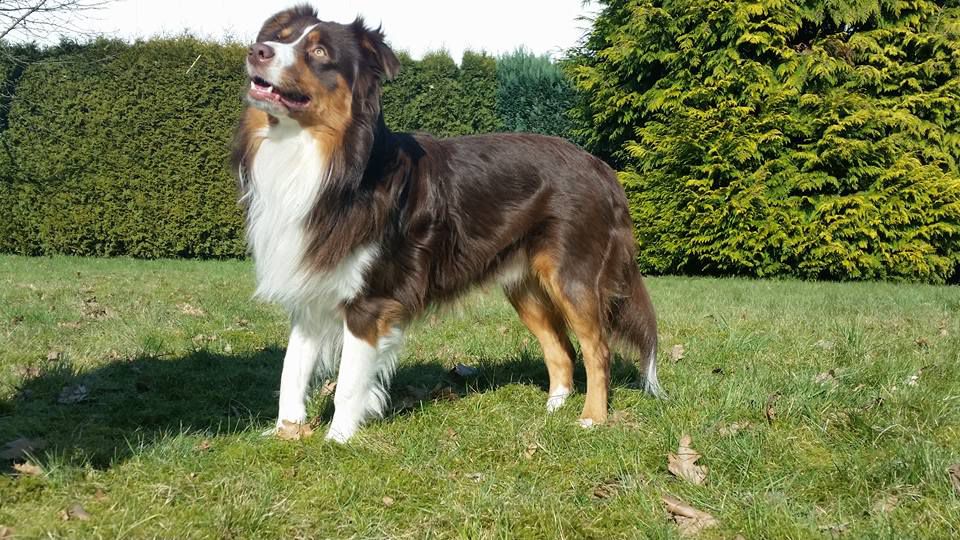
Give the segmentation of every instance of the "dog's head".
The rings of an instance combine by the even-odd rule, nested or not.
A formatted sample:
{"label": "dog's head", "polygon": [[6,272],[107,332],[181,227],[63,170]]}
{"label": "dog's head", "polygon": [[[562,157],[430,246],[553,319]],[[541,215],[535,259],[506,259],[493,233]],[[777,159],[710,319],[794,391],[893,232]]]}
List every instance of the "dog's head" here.
{"label": "dog's head", "polygon": [[380,81],[395,77],[400,67],[398,59],[384,41],[384,33],[367,28],[361,18],[348,25],[319,20],[313,7],[302,5],[278,13],[266,21],[248,53],[247,66],[250,83],[247,99],[250,104],[276,118],[290,118],[305,126],[328,126],[338,129],[350,118],[353,104],[361,105],[362,110],[374,110],[379,114]]}

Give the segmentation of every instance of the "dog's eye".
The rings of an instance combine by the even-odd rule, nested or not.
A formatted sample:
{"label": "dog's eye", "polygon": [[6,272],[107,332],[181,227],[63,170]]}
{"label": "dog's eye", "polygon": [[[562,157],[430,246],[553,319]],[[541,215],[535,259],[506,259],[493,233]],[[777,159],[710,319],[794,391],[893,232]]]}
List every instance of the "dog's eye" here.
{"label": "dog's eye", "polygon": [[327,52],[325,48],[321,47],[317,47],[312,51],[313,55],[319,57],[324,58],[322,57],[327,57]]}

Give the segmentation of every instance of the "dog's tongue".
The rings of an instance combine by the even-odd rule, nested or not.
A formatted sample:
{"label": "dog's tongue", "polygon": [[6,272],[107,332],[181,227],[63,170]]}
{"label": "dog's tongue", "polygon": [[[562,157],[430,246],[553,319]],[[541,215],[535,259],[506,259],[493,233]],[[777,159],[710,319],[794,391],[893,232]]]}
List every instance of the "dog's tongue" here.
{"label": "dog's tongue", "polygon": [[256,99],[277,102],[281,101],[281,96],[274,90],[272,86],[263,86],[251,81],[251,84],[249,92],[251,96]]}
{"label": "dog's tongue", "polygon": [[265,85],[257,81],[251,81],[249,95],[255,99],[263,101],[269,101],[275,103],[279,103],[285,106],[289,109],[301,109],[305,108],[309,100],[301,101],[286,98],[274,89],[273,85]]}

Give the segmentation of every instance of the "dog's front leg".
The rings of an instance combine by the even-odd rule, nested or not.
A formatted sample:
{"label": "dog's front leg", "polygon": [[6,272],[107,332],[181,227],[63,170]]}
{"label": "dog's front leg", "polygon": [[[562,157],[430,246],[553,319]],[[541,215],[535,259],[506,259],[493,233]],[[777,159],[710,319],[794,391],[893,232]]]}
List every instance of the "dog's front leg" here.
{"label": "dog's front leg", "polygon": [[389,399],[388,386],[395,367],[402,344],[406,309],[398,301],[384,298],[368,298],[357,300],[346,306],[342,335],[342,350],[334,402],[335,408],[334,415],[326,439],[342,443],[350,439],[369,417],[382,417]]}
{"label": "dog's front leg", "polygon": [[378,362],[379,350],[367,341],[353,334],[345,322],[344,326],[342,351],[334,400],[335,412],[326,439],[344,443],[351,438],[370,415],[379,411],[371,410],[378,401],[378,393],[383,393],[380,378],[380,366]]}
{"label": "dog's front leg", "polygon": [[306,419],[306,402],[308,390],[321,349],[322,341],[317,334],[308,330],[302,322],[294,322],[291,332],[283,364],[281,379],[277,428],[282,428],[284,421],[300,424],[304,423]]}
{"label": "dog's front leg", "polygon": [[364,339],[354,334],[345,321],[343,329],[343,349],[340,359],[340,372],[337,378],[337,389],[333,399],[334,409],[330,429],[327,433],[327,439],[341,443],[346,443],[369,418],[382,416],[387,403],[388,397],[386,386],[393,371],[403,334],[400,328],[394,328],[375,339],[376,346],[372,343],[373,339]]}

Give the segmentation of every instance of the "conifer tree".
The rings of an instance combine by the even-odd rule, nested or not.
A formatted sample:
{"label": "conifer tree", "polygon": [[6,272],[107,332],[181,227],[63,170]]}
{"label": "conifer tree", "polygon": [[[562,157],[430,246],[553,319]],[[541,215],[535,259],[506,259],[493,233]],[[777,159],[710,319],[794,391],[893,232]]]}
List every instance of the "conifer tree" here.
{"label": "conifer tree", "polygon": [[960,259],[960,9],[958,0],[855,0],[850,2],[769,0],[601,0],[602,10],[582,47],[576,51],[572,75],[585,98],[577,110],[588,146],[622,168],[637,227],[641,264],[647,271],[771,275],[845,279],[900,278],[945,281],[956,275]]}

